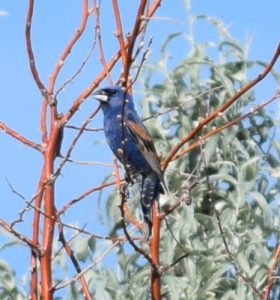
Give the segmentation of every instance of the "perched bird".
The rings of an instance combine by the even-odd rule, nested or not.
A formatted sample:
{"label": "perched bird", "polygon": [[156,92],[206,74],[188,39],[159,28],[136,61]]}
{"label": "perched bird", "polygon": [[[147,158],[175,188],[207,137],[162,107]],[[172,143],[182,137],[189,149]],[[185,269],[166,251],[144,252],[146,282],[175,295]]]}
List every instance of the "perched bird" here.
{"label": "perched bird", "polygon": [[141,204],[144,217],[144,233],[146,241],[150,238],[152,231],[151,208],[154,200],[158,199],[160,193],[164,193],[164,186],[165,188],[163,173],[160,167],[160,162],[153,143],[149,134],[136,112],[134,106],[133,100],[131,95],[118,86],[104,88],[97,91],[92,94],[94,98],[100,101],[104,116],[104,130],[107,141],[113,153],[124,166],[128,180],[134,184],[134,179],[140,176],[141,180]]}

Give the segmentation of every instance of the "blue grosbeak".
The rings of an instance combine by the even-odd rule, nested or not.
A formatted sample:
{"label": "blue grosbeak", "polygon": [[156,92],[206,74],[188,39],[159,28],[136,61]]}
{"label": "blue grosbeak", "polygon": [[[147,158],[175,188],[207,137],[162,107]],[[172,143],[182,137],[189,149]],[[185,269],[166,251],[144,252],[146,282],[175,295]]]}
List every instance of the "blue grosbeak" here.
{"label": "blue grosbeak", "polygon": [[134,179],[141,175],[141,204],[144,217],[145,228],[144,233],[146,241],[150,238],[152,230],[151,209],[154,200],[158,199],[160,193],[164,193],[163,187],[165,187],[163,173],[160,167],[160,162],[153,143],[149,134],[136,112],[134,106],[133,100],[131,95],[118,86],[115,86],[101,89],[93,93],[93,97],[100,101],[104,116],[104,130],[107,141],[114,154],[124,166],[128,180],[134,184]]}

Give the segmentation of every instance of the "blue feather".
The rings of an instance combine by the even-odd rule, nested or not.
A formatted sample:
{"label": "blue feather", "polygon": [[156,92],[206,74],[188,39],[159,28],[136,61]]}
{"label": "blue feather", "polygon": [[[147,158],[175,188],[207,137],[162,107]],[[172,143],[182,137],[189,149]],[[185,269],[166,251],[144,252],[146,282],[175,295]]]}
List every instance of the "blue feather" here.
{"label": "blue feather", "polygon": [[158,199],[160,193],[164,193],[163,185],[165,188],[163,173],[160,167],[160,162],[153,143],[149,134],[136,112],[132,98],[130,94],[126,93],[118,86],[101,89],[94,93],[93,97],[100,101],[102,110],[104,115],[104,132],[108,143],[112,151],[118,159],[124,165],[128,178],[142,177],[141,196],[141,203],[145,224],[145,238],[149,240],[152,230],[151,209],[153,202]]}

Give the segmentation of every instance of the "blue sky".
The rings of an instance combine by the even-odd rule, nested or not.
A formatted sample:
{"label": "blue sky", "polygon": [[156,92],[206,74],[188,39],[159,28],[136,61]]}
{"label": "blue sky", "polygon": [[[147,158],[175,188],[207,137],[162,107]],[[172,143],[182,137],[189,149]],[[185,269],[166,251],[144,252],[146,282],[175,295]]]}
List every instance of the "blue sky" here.
{"label": "blue sky", "polygon": [[[39,117],[41,97],[30,75],[24,40],[24,24],[27,1],[0,0],[0,38],[1,42],[0,69],[0,120],[15,130],[35,141],[40,142]],[[221,19],[235,39],[244,42],[249,34],[252,38],[248,59],[269,61],[279,41],[279,20],[280,2],[276,0],[259,1],[239,0],[232,1],[216,0],[197,0],[192,2],[192,11],[194,15],[204,14]],[[79,24],[81,1],[57,0],[50,1],[38,1],[35,6],[34,25],[32,32],[35,53],[39,71],[43,81],[46,83],[56,61],[65,45]],[[36,184],[39,177],[42,159],[38,153],[21,145],[0,131],[0,205],[1,217],[8,221],[13,221],[24,206],[23,201],[10,191],[7,180],[29,200],[36,191]],[[84,191],[99,184],[104,176],[111,172],[111,168],[102,166],[75,166],[69,165],[64,170],[57,187],[57,208]],[[183,1],[163,1],[155,19],[151,21],[148,34],[154,37],[153,48],[150,59],[154,62],[158,57],[159,49],[169,33],[177,32],[188,32],[188,25]],[[112,162],[112,156],[101,134],[87,134],[83,136],[80,145],[73,154],[73,160]],[[73,100],[91,81],[101,68],[96,50],[89,64],[76,82],[59,95],[59,109],[63,111],[68,108]],[[94,24],[91,20],[85,35],[74,49],[62,72],[58,82],[58,86],[68,78],[79,65],[89,50],[94,32],[93,28]],[[98,208],[91,208],[98,200],[98,194],[94,194],[81,204],[70,210],[65,217],[68,222],[83,225],[85,220],[89,222],[88,230],[96,231],[92,220],[98,216]],[[110,1],[102,1],[102,38],[106,56],[108,60],[118,47],[114,34],[113,14],[109,7]],[[0,258],[6,259],[16,269],[19,275],[28,271],[28,261],[13,263],[21,251],[28,256],[28,250],[21,247],[0,251]],[[217,39],[216,31],[208,25],[199,24],[195,28],[197,41]],[[120,0],[125,28],[132,23],[131,12],[138,2],[132,1]],[[78,125],[96,106],[95,101],[86,101],[77,115],[70,123]],[[268,81],[260,85],[260,102],[273,94],[275,87]],[[31,213],[17,228],[28,234],[30,229]],[[75,132],[68,130],[63,149],[65,151]],[[94,127],[102,127],[102,119],[100,115],[90,126]],[[120,70],[118,66],[112,75],[116,80]],[[135,98],[136,104],[140,96],[136,92]],[[8,241],[4,234],[0,240]],[[105,235],[105,225],[101,229]],[[178,53],[171,53],[175,58]],[[100,220],[106,224],[105,219]]]}

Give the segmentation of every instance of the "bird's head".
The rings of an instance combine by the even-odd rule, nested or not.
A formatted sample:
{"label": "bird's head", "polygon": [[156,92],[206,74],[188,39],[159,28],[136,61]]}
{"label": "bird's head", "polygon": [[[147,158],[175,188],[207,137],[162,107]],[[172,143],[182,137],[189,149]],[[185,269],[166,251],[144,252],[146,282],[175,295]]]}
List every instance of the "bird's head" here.
{"label": "bird's head", "polygon": [[96,99],[100,101],[103,111],[105,111],[109,109],[116,108],[114,109],[122,108],[124,103],[128,108],[132,108],[133,106],[132,98],[130,94],[126,92],[119,86],[111,86],[113,87],[108,87],[100,89],[92,93],[92,96]]}

